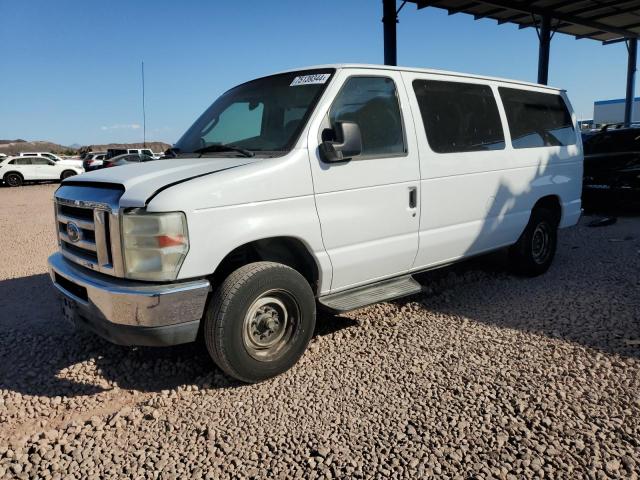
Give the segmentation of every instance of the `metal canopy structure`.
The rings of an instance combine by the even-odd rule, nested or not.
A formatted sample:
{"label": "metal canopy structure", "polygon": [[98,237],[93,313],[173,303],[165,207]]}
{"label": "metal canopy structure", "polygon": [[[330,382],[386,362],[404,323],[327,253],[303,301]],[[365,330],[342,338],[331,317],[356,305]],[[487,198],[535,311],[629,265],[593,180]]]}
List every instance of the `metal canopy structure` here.
{"label": "metal canopy structure", "polygon": [[520,29],[535,28],[539,39],[538,72],[538,83],[547,84],[551,41],[553,35],[557,32],[573,36],[577,39],[590,39],[600,41],[606,44],[621,42],[627,42],[629,56],[628,60],[625,114],[625,123],[629,124],[631,120],[631,108],[634,95],[637,49],[637,40],[640,36],[640,0],[476,0],[405,0],[397,9],[396,0],[383,0],[385,64],[396,65],[396,25],[398,21],[398,14],[407,2],[415,4],[419,10],[430,6],[445,10],[451,15],[460,13],[472,15],[475,20],[490,19],[497,21],[498,25],[505,24],[516,24]]}

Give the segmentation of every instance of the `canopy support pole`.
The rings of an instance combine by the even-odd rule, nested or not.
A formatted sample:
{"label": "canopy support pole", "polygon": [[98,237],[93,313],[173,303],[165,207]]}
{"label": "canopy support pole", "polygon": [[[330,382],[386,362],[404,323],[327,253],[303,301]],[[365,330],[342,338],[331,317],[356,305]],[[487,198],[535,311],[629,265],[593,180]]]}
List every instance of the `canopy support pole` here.
{"label": "canopy support pole", "polygon": [[384,65],[397,66],[397,48],[396,31],[397,17],[396,4],[395,0],[383,0],[383,20],[382,18],[384,37]]}
{"label": "canopy support pole", "polygon": [[549,60],[550,56],[551,30],[551,17],[548,15],[544,15],[539,29],[539,48],[538,71],[538,84],[548,85]]}
{"label": "canopy support pole", "polygon": [[624,126],[630,126],[633,120],[632,115],[634,99],[635,82],[637,62],[637,38],[628,39],[627,50],[628,48],[628,63],[627,72],[626,95],[625,99],[624,122]]}

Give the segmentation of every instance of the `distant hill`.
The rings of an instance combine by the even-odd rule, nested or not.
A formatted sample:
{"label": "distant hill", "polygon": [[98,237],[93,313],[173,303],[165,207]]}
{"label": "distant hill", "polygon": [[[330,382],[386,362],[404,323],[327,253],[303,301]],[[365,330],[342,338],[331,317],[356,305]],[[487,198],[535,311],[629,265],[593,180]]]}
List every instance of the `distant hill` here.
{"label": "distant hill", "polygon": [[8,155],[16,154],[22,152],[47,152],[63,154],[75,153],[74,149],[48,141],[27,141],[20,139],[14,140],[0,140],[0,153],[4,153]]}
{"label": "distant hill", "polygon": [[[46,141],[28,141],[21,139],[13,140],[0,140],[0,152],[9,155],[14,155],[23,152],[48,152],[69,155],[74,155],[84,151],[105,151],[109,148],[144,148],[143,143],[89,145],[80,147],[76,143],[72,146],[66,146]],[[146,148],[150,148],[154,152],[163,152],[172,145],[164,142],[146,142]]]}

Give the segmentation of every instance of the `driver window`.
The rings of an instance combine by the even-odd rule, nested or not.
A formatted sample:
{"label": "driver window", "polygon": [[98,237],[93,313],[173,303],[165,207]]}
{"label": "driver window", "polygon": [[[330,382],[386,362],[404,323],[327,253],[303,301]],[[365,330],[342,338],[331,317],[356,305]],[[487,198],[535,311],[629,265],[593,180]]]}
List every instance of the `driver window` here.
{"label": "driver window", "polygon": [[202,138],[205,144],[224,143],[224,144],[233,143],[255,137],[260,136],[262,128],[262,123],[264,107],[263,103],[252,104],[248,102],[233,103],[222,112],[218,118],[214,120],[205,132]]}
{"label": "driver window", "polygon": [[362,157],[371,156],[388,156],[405,155],[405,146],[401,115],[395,84],[392,79],[385,77],[351,77],[344,85],[335,100],[329,112],[329,119],[332,129],[337,121],[346,121],[358,123],[361,133],[363,146]]}

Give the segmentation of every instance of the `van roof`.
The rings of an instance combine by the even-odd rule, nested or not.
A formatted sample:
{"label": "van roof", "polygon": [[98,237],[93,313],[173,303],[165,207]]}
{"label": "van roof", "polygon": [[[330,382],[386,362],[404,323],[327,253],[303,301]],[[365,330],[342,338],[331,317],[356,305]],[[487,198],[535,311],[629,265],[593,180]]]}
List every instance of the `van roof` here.
{"label": "van roof", "polygon": [[424,73],[447,76],[452,76],[464,78],[468,78],[513,84],[517,85],[547,89],[555,91],[564,91],[562,89],[545,85],[517,80],[486,76],[450,71],[412,67],[394,66],[371,64],[343,63],[345,64],[334,64],[316,65],[286,70],[278,73],[284,73],[293,72],[301,70],[307,70],[327,68],[344,69],[352,68],[399,71]]}

